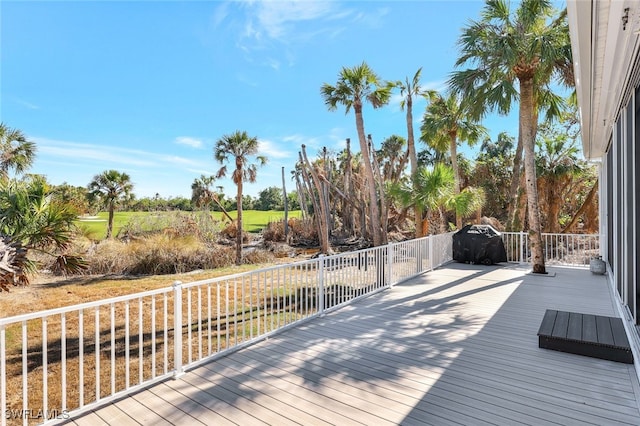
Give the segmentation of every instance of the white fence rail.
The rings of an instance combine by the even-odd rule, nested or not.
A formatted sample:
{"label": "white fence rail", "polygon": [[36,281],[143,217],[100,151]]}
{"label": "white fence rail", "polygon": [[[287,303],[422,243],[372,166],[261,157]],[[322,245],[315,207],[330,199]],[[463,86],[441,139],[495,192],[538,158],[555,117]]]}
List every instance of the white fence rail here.
{"label": "white fence rail", "polygon": [[[544,249],[545,261],[546,265],[555,265],[584,267],[589,266],[590,259],[599,255],[599,246],[600,236],[597,234],[565,234],[543,233],[542,236]],[[506,248],[508,262],[531,263],[531,257],[528,232],[502,232],[501,235]]]}
{"label": "white fence rail", "polygon": [[452,257],[452,239],[449,233],[364,250],[272,267],[236,275],[183,284],[179,282],[170,287],[78,305],[0,319],[0,425],[17,424],[54,423],[172,376],[178,376],[185,371],[224,353],[238,349],[288,327],[432,269],[450,261]]}

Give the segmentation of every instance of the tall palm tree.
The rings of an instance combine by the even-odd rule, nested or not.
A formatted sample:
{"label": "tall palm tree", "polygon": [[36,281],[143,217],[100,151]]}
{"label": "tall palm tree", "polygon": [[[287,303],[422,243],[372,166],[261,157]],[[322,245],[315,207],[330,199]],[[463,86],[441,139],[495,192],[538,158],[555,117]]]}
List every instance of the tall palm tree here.
{"label": "tall palm tree", "polygon": [[411,168],[411,174],[414,174],[418,168],[417,153],[416,155],[413,122],[413,115],[412,110],[414,98],[418,96],[429,96],[433,94],[433,91],[426,91],[421,87],[420,82],[422,67],[417,70],[410,82],[407,76],[404,82],[399,81],[395,83],[395,86],[399,88],[402,99],[400,105],[402,110],[406,110],[407,138],[407,150]]}
{"label": "tall palm tree", "polygon": [[21,174],[31,166],[33,162],[36,148],[34,143],[27,140],[23,133],[19,130],[10,128],[3,123],[0,123],[0,178],[7,178],[10,170],[14,170],[15,173]]}
{"label": "tall palm tree", "polygon": [[339,74],[336,86],[325,83],[321,86],[321,91],[325,104],[331,112],[336,110],[339,105],[344,105],[346,114],[353,108],[355,115],[356,125],[369,197],[370,223],[374,246],[378,246],[386,243],[386,230],[382,231],[378,193],[367,141],[365,134],[363,117],[362,112],[365,102],[369,103],[375,108],[379,108],[387,104],[390,100],[392,84],[383,84],[375,73],[364,61],[362,64],[349,68],[343,67]]}
{"label": "tall palm tree", "polygon": [[222,136],[216,143],[214,150],[214,157],[219,163],[224,165],[217,171],[217,178],[226,176],[227,172],[227,166],[223,164],[233,161],[235,166],[231,175],[231,179],[237,187],[237,194],[236,198],[237,210],[236,256],[236,264],[240,265],[242,261],[243,218],[242,214],[243,200],[243,182],[255,182],[257,175],[257,165],[249,162],[254,155],[257,161],[260,166],[266,164],[267,160],[266,156],[257,155],[259,146],[257,137],[250,137],[246,131],[235,131],[234,133]]}
{"label": "tall palm tree", "polygon": [[114,170],[106,170],[99,174],[94,176],[88,187],[91,196],[101,201],[108,210],[108,222],[106,239],[112,238],[114,214],[116,205],[121,201],[127,200],[133,189],[133,185],[128,174]]}
{"label": "tall palm tree", "polygon": [[534,148],[538,114],[542,99],[547,99],[546,105],[562,105],[561,98],[553,94],[550,85],[554,79],[564,84],[571,84],[571,51],[566,14],[566,10],[558,15],[549,0],[523,0],[513,14],[507,0],[488,0],[482,11],[482,19],[471,23],[464,29],[459,40],[461,53],[456,63],[457,67],[466,65],[470,68],[453,72],[449,81],[452,89],[462,94],[470,103],[477,116],[481,116],[489,109],[505,114],[511,110],[512,103],[519,99],[519,141],[523,146],[533,271],[535,273],[546,273],[541,234],[540,212],[537,193]]}
{"label": "tall palm tree", "polygon": [[[398,81],[395,85],[399,88],[402,98],[400,106],[402,110],[406,110],[407,138],[407,153],[410,163],[410,172],[413,176],[418,170],[418,161],[415,146],[415,139],[413,125],[413,114],[412,110],[414,97],[419,96],[423,96],[428,97],[433,95],[434,91],[426,91],[421,87],[420,82],[422,67],[417,70],[410,82],[407,76],[404,82]],[[423,237],[421,224],[423,212],[418,204],[414,208],[414,220],[416,231],[416,237]]]}
{"label": "tall palm tree", "polygon": [[[432,94],[431,101],[426,110],[422,120],[421,131],[421,140],[430,147],[440,152],[449,151],[451,163],[454,175],[454,194],[459,194],[461,190],[461,181],[457,155],[457,147],[460,140],[465,141],[471,146],[487,134],[486,129],[473,118],[466,103],[462,103],[456,93],[450,93],[447,97],[437,94]],[[459,230],[462,225],[462,216],[456,213],[456,225]]]}

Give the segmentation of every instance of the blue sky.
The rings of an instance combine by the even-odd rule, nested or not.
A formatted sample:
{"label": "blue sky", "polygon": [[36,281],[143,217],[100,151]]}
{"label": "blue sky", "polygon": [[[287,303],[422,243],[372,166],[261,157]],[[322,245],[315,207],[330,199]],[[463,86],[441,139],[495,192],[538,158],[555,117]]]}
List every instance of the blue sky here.
{"label": "blue sky", "polygon": [[[190,196],[190,183],[202,174],[214,174],[221,166],[213,159],[213,146],[221,136],[243,129],[260,140],[260,151],[270,162],[258,171],[258,182],[245,186],[245,192],[254,196],[267,186],[281,186],[281,167],[292,170],[303,142],[313,157],[323,146],[333,150],[343,149],[345,138],[357,139],[353,114],[345,115],[344,109],[328,112],[319,91],[323,83],[335,84],[341,67],[367,62],[383,80],[404,80],[422,66],[422,86],[442,90],[457,57],[456,43],[462,27],[472,19],[478,19],[483,1],[371,1],[289,2],[145,1],[133,2],[71,1],[59,2],[1,1],[1,32],[0,119],[11,128],[18,128],[37,144],[37,157],[31,172],[46,175],[50,183],[86,186],[94,175],[110,168],[129,173],[137,196]],[[364,111],[365,129],[377,144],[392,134],[406,135],[405,113],[401,111],[398,93],[386,108]],[[517,120],[513,117],[489,117],[484,123],[494,135],[502,131],[517,135]],[[418,133],[424,102],[414,105],[414,123]],[[215,183],[224,186],[226,195],[235,194],[235,187],[225,178]]]}

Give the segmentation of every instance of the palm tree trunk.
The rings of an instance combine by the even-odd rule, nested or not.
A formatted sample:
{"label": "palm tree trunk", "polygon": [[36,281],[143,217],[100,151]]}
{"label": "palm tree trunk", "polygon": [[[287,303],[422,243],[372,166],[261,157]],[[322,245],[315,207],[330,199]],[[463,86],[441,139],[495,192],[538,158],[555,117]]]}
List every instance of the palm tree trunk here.
{"label": "palm tree trunk", "polygon": [[[242,178],[237,183],[237,196],[236,200],[237,208],[237,219],[236,242],[236,265],[242,265],[242,253],[243,231],[242,197],[243,187]],[[242,176],[241,168],[238,173],[239,176]]]}
{"label": "palm tree trunk", "polygon": [[[407,138],[407,147],[410,164],[411,176],[413,177],[417,172],[418,168],[413,126],[412,109],[412,99],[410,95],[407,100],[406,107]],[[418,238],[425,235],[422,222],[423,210],[418,206],[414,206],[414,215],[415,237]]]}
{"label": "palm tree trunk", "polygon": [[523,149],[522,144],[522,132],[519,132],[518,141],[514,158],[511,183],[509,193],[509,200],[510,200],[508,208],[507,225],[507,229],[513,231],[520,231],[522,228],[516,229],[516,217],[518,205],[518,199],[520,195],[518,191],[520,181],[521,169],[522,153]]}
{"label": "palm tree trunk", "polygon": [[110,201],[108,211],[108,224],[106,238],[109,239],[112,237],[113,226],[114,216],[114,203]]}
{"label": "palm tree trunk", "polygon": [[408,97],[406,105],[406,112],[407,134],[407,147],[411,170],[412,175],[417,172],[418,167],[417,160],[417,156],[415,148],[415,143],[413,127],[412,108],[412,101],[411,97]]}
{"label": "palm tree trunk", "polygon": [[284,230],[284,236],[285,242],[287,242],[288,232],[288,203],[286,187],[285,182],[285,168],[283,165],[281,169],[282,177],[283,200],[284,216],[283,226]]}
{"label": "palm tree trunk", "polygon": [[[457,160],[457,135],[454,131],[449,134],[450,138],[450,151],[452,168],[454,173],[454,194],[457,195],[460,193],[460,177],[458,165]],[[462,218],[456,211],[455,215],[456,219],[456,228],[461,230],[462,226]]]}
{"label": "palm tree trunk", "polygon": [[525,228],[526,222],[527,207],[526,196],[526,185],[525,174],[521,171],[516,187],[517,193],[516,191],[515,199],[510,202],[514,205],[513,215],[509,220],[508,229],[515,232],[520,232]]}
{"label": "palm tree trunk", "polygon": [[521,124],[523,151],[524,149],[524,159],[529,217],[529,239],[531,247],[532,259],[532,267],[533,273],[546,274],[541,232],[540,213],[538,200],[537,183],[535,165],[535,127],[533,121],[535,116],[534,109],[533,78],[529,78],[524,78],[520,80],[520,104],[519,119]]}
{"label": "palm tree trunk", "polygon": [[371,232],[373,239],[373,245],[378,246],[382,245],[383,237],[382,239],[380,211],[378,204],[378,196],[376,188],[376,181],[373,174],[373,169],[368,150],[368,146],[364,130],[364,123],[362,115],[362,105],[355,105],[354,108],[356,119],[356,124],[364,166],[366,182],[369,195],[370,222]]}

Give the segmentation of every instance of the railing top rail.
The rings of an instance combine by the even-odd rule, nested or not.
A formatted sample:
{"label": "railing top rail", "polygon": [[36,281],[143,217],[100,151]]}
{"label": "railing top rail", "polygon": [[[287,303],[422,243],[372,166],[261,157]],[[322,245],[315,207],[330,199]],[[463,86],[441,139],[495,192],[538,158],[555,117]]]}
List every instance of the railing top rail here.
{"label": "railing top rail", "polygon": [[172,287],[166,287],[162,288],[156,289],[121,296],[73,305],[19,315],[10,317],[0,318],[0,326],[4,326],[9,324],[40,318],[71,312],[117,303],[170,292],[172,291]]}
{"label": "railing top rail", "polygon": [[[571,236],[576,237],[574,236],[583,237],[598,237],[601,235],[597,233],[594,234],[590,233],[542,233],[543,236]],[[501,234],[512,235],[518,235],[522,233],[527,233],[527,231],[501,231]]]}
{"label": "railing top rail", "polygon": [[229,275],[226,275],[218,277],[195,281],[183,284],[183,288],[187,288],[210,284],[213,284],[226,281],[232,281],[253,274],[260,272],[261,273],[265,273],[274,270],[296,267],[301,267],[305,265],[313,264],[318,262],[318,258],[301,261],[298,261],[289,263],[270,266],[250,271],[241,272]]}

